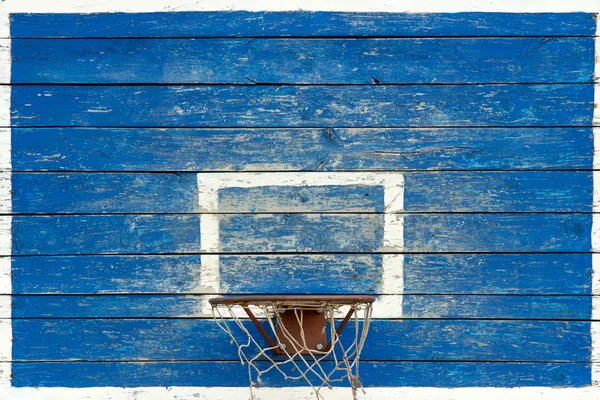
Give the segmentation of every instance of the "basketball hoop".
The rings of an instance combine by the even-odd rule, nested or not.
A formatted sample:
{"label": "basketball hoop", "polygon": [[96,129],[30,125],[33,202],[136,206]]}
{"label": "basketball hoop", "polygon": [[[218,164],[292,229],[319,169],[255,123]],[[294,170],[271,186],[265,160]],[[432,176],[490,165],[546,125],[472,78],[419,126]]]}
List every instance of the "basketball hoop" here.
{"label": "basketball hoop", "polygon": [[[309,384],[315,392],[317,399],[323,399],[320,391],[323,387],[332,388],[333,382],[341,382],[347,379],[352,389],[353,398],[357,399],[358,389],[364,390],[359,380],[359,358],[367,336],[375,297],[358,295],[320,296],[311,295],[263,296],[251,295],[213,298],[209,300],[212,307],[214,319],[220,328],[228,334],[231,340],[238,348],[238,354],[242,363],[248,366],[251,394],[254,400],[253,388],[262,385],[262,375],[272,370],[277,370],[288,380],[303,380]],[[344,344],[340,339],[342,332],[351,320],[354,326],[354,333],[344,338]],[[247,317],[251,319],[259,333],[251,333],[248,325],[242,321]],[[339,316],[344,318],[339,321],[336,328],[336,320]]]}

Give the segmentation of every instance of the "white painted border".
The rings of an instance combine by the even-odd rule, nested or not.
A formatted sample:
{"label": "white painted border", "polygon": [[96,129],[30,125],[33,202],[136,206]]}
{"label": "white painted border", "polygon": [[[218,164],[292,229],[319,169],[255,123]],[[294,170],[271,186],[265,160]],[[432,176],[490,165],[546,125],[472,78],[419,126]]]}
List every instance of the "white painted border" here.
{"label": "white painted border", "polygon": [[[222,10],[276,11],[293,10],[332,11],[429,12],[450,12],[473,11],[500,12],[568,12],[577,11],[600,12],[600,3],[596,0],[487,0],[422,0],[418,2],[411,0],[371,0],[367,1],[347,0],[238,0],[8,0],[0,3],[0,38],[9,38],[9,13],[26,12],[82,13],[91,12],[217,11]],[[86,388],[10,388],[10,365],[3,362],[0,366],[0,399],[15,400],[132,400],[237,400],[249,397],[248,388],[160,388],[110,388],[106,387]],[[453,389],[431,388],[369,388],[364,399],[379,399],[428,400],[434,398],[440,400],[475,399],[498,400],[512,399],[543,400],[596,400],[600,397],[597,388],[521,388],[465,388]],[[257,391],[259,398],[268,399],[292,398],[298,400],[315,399],[311,389],[297,388],[280,389],[261,389]],[[11,344],[12,332],[9,319],[7,323],[0,322],[0,360],[11,360]],[[10,102],[6,87],[0,87],[0,127],[7,127],[10,120],[8,109]],[[1,261],[0,266],[0,288],[10,290],[10,281],[5,281],[10,275],[10,262]],[[349,390],[337,389],[326,394],[329,400],[349,398]],[[593,238],[594,249],[600,248],[600,230],[594,217]],[[10,147],[1,146],[0,151],[0,165],[3,159],[10,161]],[[0,60],[0,79],[10,67],[3,56]],[[10,242],[10,231],[1,236],[9,239],[0,242],[0,249]],[[593,286],[600,290],[600,278],[596,273]],[[592,374],[595,380],[600,374],[596,363]],[[593,266],[596,272],[600,266],[595,256]],[[594,130],[596,142],[600,142],[598,130]],[[594,319],[598,319],[598,306],[593,312]],[[594,118],[598,126],[598,113]],[[598,87],[596,87],[596,99],[598,99]],[[597,333],[593,332],[594,338],[598,338]]]}
{"label": "white painted border", "polygon": [[[404,247],[403,232],[403,219],[404,201],[404,177],[402,173],[380,172],[263,172],[241,173],[201,173],[197,174],[199,211],[203,213],[200,218],[201,244],[200,248],[202,253],[212,253],[219,252],[219,219],[218,194],[219,190],[226,188],[247,188],[265,186],[295,186],[299,187],[339,185],[359,185],[384,186],[384,222],[383,247],[385,251],[394,252],[402,251]],[[382,293],[387,295],[381,297],[377,302],[373,312],[373,318],[402,318],[403,268],[403,254],[389,254],[382,258]],[[221,293],[219,255],[213,254],[206,255],[202,254],[201,259],[200,281],[202,293]],[[201,314],[211,315],[210,296],[204,296],[201,309]]]}

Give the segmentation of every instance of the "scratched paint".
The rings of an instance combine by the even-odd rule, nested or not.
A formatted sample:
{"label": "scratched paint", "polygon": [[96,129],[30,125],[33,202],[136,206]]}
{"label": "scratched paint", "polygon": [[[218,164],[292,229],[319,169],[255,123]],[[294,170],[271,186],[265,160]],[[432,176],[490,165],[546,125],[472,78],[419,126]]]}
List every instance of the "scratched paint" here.
{"label": "scratched paint", "polygon": [[[248,376],[230,343],[199,311],[208,291],[200,270],[218,256],[220,293],[377,293],[380,305],[400,307],[374,321],[361,375],[368,386],[496,387],[590,385],[597,364],[591,334],[599,329],[590,321],[594,290],[591,274],[593,187],[594,18],[589,14],[457,14],[450,18],[444,14],[238,13],[11,15],[13,64],[11,89],[12,161],[12,243],[11,271],[14,300],[0,305],[15,339],[11,360],[15,387],[176,386],[239,386]],[[320,170],[359,176],[367,171],[402,172],[402,207],[393,211],[401,223],[402,241],[386,247],[387,202],[383,185],[340,184],[283,186],[221,187],[211,209],[204,209],[199,175],[215,180],[229,176],[225,171],[301,173]],[[401,270],[402,301],[393,303],[384,260],[390,252],[401,253],[392,266]],[[215,238],[205,238],[207,211],[218,227]],[[277,376],[268,376],[266,385],[289,385]],[[335,56],[317,64],[324,54]]]}

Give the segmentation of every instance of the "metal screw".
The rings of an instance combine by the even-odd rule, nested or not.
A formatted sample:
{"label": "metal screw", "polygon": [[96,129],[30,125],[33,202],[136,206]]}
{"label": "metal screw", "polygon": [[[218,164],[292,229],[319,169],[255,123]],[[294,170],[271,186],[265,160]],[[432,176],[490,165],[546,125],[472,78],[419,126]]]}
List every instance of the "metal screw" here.
{"label": "metal screw", "polygon": [[320,351],[321,350],[323,349],[323,345],[319,343],[319,344],[316,345],[316,349]]}

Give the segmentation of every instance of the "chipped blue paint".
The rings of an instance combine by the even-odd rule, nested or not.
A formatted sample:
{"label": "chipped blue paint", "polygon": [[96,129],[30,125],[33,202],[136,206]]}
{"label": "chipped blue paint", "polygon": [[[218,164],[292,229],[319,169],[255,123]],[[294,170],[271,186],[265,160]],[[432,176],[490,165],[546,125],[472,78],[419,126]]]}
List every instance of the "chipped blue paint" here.
{"label": "chipped blue paint", "polygon": [[427,37],[446,36],[593,36],[595,32],[595,21],[592,13],[525,13],[519,14],[466,12],[449,14],[325,12],[255,12],[234,11],[226,12],[129,13],[67,14],[11,14],[11,38],[80,37],[210,37],[317,36],[423,36]]}
{"label": "chipped blue paint", "polygon": [[133,129],[89,128],[12,128],[12,166],[15,171],[69,170],[74,171],[268,171],[408,170],[574,170],[591,169],[593,161],[593,140],[592,127],[584,128],[454,128],[428,129],[375,129],[371,128],[351,129],[334,128],[328,129]]}
{"label": "chipped blue paint", "polygon": [[[588,362],[591,348],[589,336],[590,322],[560,321],[436,320],[375,320],[370,326],[369,337],[360,360],[429,361],[435,360],[456,361],[489,361]],[[89,360],[102,361],[237,360],[237,351],[230,351],[234,346],[211,319],[14,319],[13,324],[13,333],[17,339],[13,345],[13,359],[21,361],[50,361]],[[349,324],[341,338],[344,342],[351,341],[354,331],[353,324]],[[244,322],[255,334],[257,330],[248,320]],[[243,334],[241,330],[234,333],[241,338]],[[385,354],[380,353],[382,348],[386,349]]]}
{"label": "chipped blue paint", "polygon": [[[247,369],[241,368],[238,361],[184,362],[117,362],[82,362],[72,361],[47,363],[39,362],[15,363],[12,370],[15,376],[12,381],[14,386],[63,386],[70,385],[78,387],[111,386],[237,386],[248,379]],[[590,364],[581,363],[457,362],[361,362],[360,372],[361,378],[366,383],[366,390],[375,386],[482,387],[498,386],[507,387],[540,386],[580,387],[588,384],[591,371]],[[278,387],[299,385],[303,383],[285,381],[280,373],[272,373],[263,377],[265,385]],[[347,386],[338,382],[333,385]]]}
{"label": "chipped blue paint", "polygon": [[[446,294],[457,293],[468,294],[516,294],[555,295],[559,294],[588,295],[591,291],[591,254],[409,254],[404,256],[404,293]],[[200,277],[201,255],[164,255],[130,256],[19,256],[12,259],[12,289],[15,294],[50,294],[171,293],[197,293],[202,283]],[[221,288],[228,293],[315,293],[338,294],[351,292],[368,293],[381,293],[381,254],[302,254],[298,255],[220,255]],[[272,287],[283,274],[287,285]]]}
{"label": "chipped blue paint", "polygon": [[12,86],[11,125],[25,127],[48,126],[145,127],[304,127],[469,126],[591,126],[594,106],[593,101],[594,86],[590,84],[559,84],[545,85],[526,84],[522,85],[453,85],[385,86],[381,85],[359,86],[96,86]]}
{"label": "chipped blue paint", "polygon": [[[90,14],[11,14],[12,64],[11,88],[12,202],[12,298],[13,386],[238,386],[247,380],[247,370],[237,362],[237,351],[211,321],[199,318],[203,252],[219,253],[220,290],[225,293],[373,293],[385,300],[384,252],[401,252],[403,299],[396,319],[374,321],[362,358],[361,377],[366,386],[586,386],[591,382],[591,242],[593,187],[594,16],[590,14],[439,14],[210,12],[206,13]],[[368,171],[403,171],[403,249],[384,246],[385,195],[381,186],[360,185],[230,188],[219,190],[215,210],[219,226],[205,229],[218,235],[219,249],[203,243],[196,174],[230,171]],[[266,385],[288,386],[278,374],[264,378]]]}
{"label": "chipped blue paint", "polygon": [[588,60],[594,57],[594,38],[579,38],[389,39],[204,39],[49,39],[45,40],[15,39],[12,43],[12,83],[32,83],[45,84],[60,83],[83,84],[182,83],[279,84],[358,84],[441,83],[551,83],[559,82],[593,83],[594,67]]}

